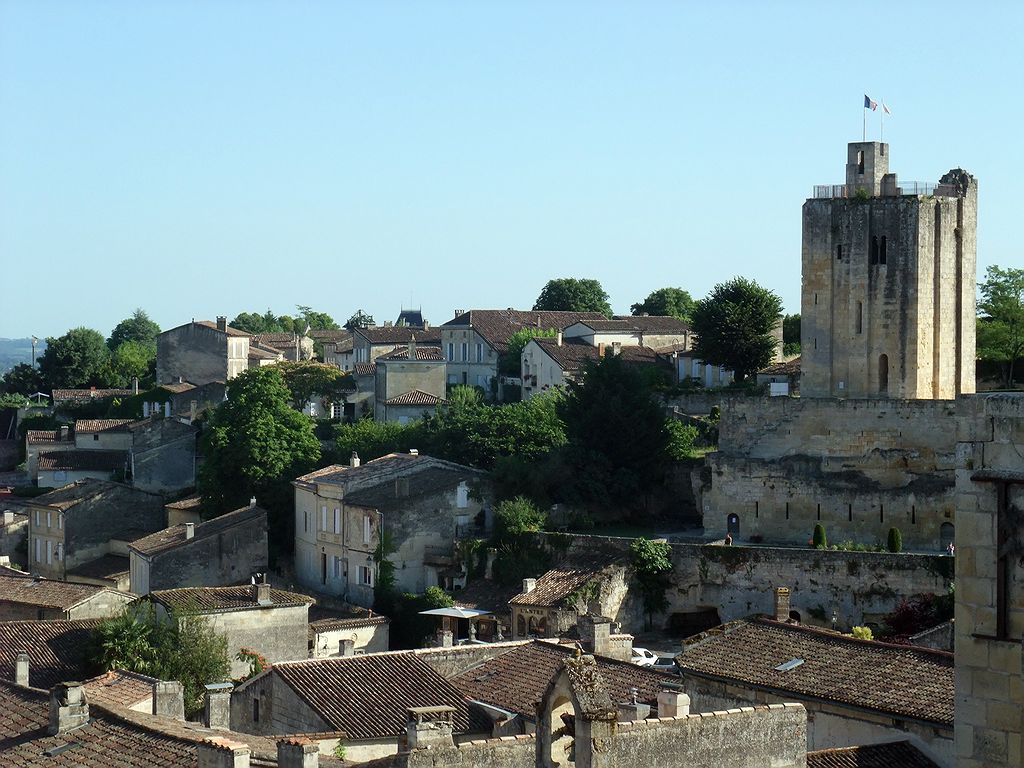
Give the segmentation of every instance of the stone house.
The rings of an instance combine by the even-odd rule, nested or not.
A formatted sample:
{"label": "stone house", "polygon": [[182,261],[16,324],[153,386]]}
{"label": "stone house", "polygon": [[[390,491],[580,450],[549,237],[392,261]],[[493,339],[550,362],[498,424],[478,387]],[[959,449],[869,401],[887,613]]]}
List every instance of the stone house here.
{"label": "stone house", "polygon": [[771,395],[792,395],[799,394],[801,362],[801,358],[797,356],[786,361],[774,363],[757,372],[756,380],[759,385],[768,386]]}
{"label": "stone house", "polygon": [[250,346],[256,346],[269,352],[279,351],[285,360],[292,362],[310,360],[314,357],[314,340],[309,334],[285,333],[274,333],[254,334],[251,338]]}
{"label": "stone house", "polygon": [[90,479],[124,481],[127,477],[129,469],[128,451],[118,450],[82,450],[72,449],[50,451],[39,454],[36,460],[36,469],[33,479],[37,486],[58,488],[68,484]]}
{"label": "stone house", "polygon": [[167,516],[167,527],[172,528],[180,524],[188,522],[198,524],[202,522],[202,497],[198,494],[193,494],[184,498],[165,504],[165,509]]}
{"label": "stone house", "polygon": [[90,387],[82,389],[55,389],[51,391],[53,407],[58,410],[68,408],[73,409],[80,406],[104,400],[110,400],[114,398],[127,397],[138,393],[137,389],[103,388]]}
{"label": "stone house", "polygon": [[65,451],[72,450],[75,446],[74,434],[69,426],[65,425],[53,430],[28,430],[25,435],[26,455],[26,471],[30,478],[36,478],[38,470],[38,458],[40,454],[56,451]]}
{"label": "stone house", "polygon": [[346,759],[358,763],[398,752],[407,735],[407,710],[412,707],[451,707],[455,735],[460,741],[490,735],[490,720],[470,705],[464,694],[412,652],[391,652],[386,653],[329,659],[318,659],[278,664],[238,686],[231,695],[231,726],[234,730],[262,735],[316,733],[322,749],[333,749],[327,734],[336,733],[344,742]]}
{"label": "stone house", "polygon": [[689,350],[692,344],[692,333],[688,324],[672,316],[648,316],[616,316],[611,319],[595,319],[581,320],[565,328],[563,334],[566,339],[579,339],[590,346],[595,347],[604,346],[609,348],[638,346],[659,350],[667,348]]}
{"label": "stone house", "polygon": [[321,345],[320,357],[325,364],[334,366],[345,372],[350,372],[354,363],[353,344],[353,336],[349,330],[341,330],[319,331],[315,330],[310,332],[315,341]]}
{"label": "stone house", "polygon": [[222,381],[213,381],[199,385],[184,380],[160,384],[152,390],[155,396],[155,402],[170,402],[170,416],[192,423],[201,412],[217,407],[226,397],[226,384]]}
{"label": "stone house", "polygon": [[194,321],[162,332],[157,338],[157,383],[188,382],[198,385],[214,382],[227,382],[250,366],[250,334],[228,326],[226,317],[220,316],[215,322],[205,321]]}
{"label": "stone house", "polygon": [[253,504],[203,522],[181,522],[128,544],[131,591],[142,596],[153,591],[189,587],[209,587],[233,585],[250,581],[254,574],[265,572],[268,566],[268,523],[266,510]]}
{"label": "stone house", "polygon": [[310,620],[309,627],[310,658],[329,658],[381,652],[389,650],[389,636],[390,618],[380,615],[373,615],[372,610],[369,615],[354,617],[335,617]]}
{"label": "stone house", "polygon": [[[447,384],[452,385],[467,385],[479,387],[490,396],[501,398],[501,378],[499,364],[501,356],[508,351],[508,342],[517,331],[527,328],[562,330],[580,321],[598,321],[606,319],[598,313],[582,312],[520,311],[511,308],[506,310],[456,310],[454,318],[441,326],[441,347],[447,361]],[[519,384],[518,370],[506,377]]]}
{"label": "stone house", "polygon": [[607,346],[602,342],[596,346],[590,344],[582,337],[566,338],[560,333],[555,337],[536,337],[525,345],[521,357],[522,399],[528,399],[537,394],[565,386],[567,381],[579,381],[586,361],[597,362],[606,354],[618,355],[633,366],[664,367],[667,373],[667,365],[652,348],[640,346]]}
{"label": "stone house", "polygon": [[241,648],[251,649],[263,655],[271,663],[308,658],[308,609],[316,600],[305,595],[271,588],[269,584],[262,580],[255,584],[225,587],[191,587],[167,590],[153,590],[148,596],[156,608],[158,617],[168,619],[186,616],[200,616],[207,620],[214,631],[227,637],[229,656],[232,660],[231,675],[238,678],[249,671],[249,664],[234,658]]}
{"label": "stone house", "polygon": [[55,619],[78,619],[103,618],[116,615],[127,605],[137,598],[133,595],[99,586],[64,582],[21,575],[0,575],[0,621]]}
{"label": "stone house", "polygon": [[66,579],[74,569],[110,554],[127,556],[126,542],[163,528],[165,521],[162,498],[157,495],[118,483],[94,479],[84,479],[26,501],[25,509],[29,516],[29,566],[33,572],[52,578]]}
{"label": "stone house", "polygon": [[738,620],[685,640],[682,651],[675,659],[694,710],[703,711],[796,701],[808,710],[807,746],[811,751],[907,739],[942,768],[953,768],[953,655],[943,651],[862,640],[837,633],[788,623],[788,602],[783,598],[776,607],[776,617]]}
{"label": "stone house", "polygon": [[419,346],[414,333],[408,345],[376,357],[374,389],[374,417],[376,421],[394,421],[404,424],[423,417],[424,412],[433,412],[437,405],[444,402],[446,393],[445,362],[440,347]]}
{"label": "stone house", "polygon": [[[15,563],[19,565],[25,565],[24,561],[27,550],[28,515],[24,513],[19,504],[13,508],[3,509],[0,513],[0,564],[5,562],[2,558],[7,558],[6,563]],[[0,509],[4,506],[0,500]]]}
{"label": "stone house", "polygon": [[353,347],[353,364],[374,362],[379,356],[386,354],[401,346],[406,346],[413,340],[425,346],[439,346],[441,342],[441,332],[427,324],[425,328],[385,325],[387,326],[354,329],[352,333]]}
{"label": "stone house", "polygon": [[673,351],[669,356],[674,369],[676,383],[698,383],[705,388],[714,388],[727,386],[734,380],[734,374],[723,367],[708,364],[702,361],[690,350],[683,351]]}
{"label": "stone house", "polygon": [[295,566],[298,583],[358,605],[371,606],[377,569],[373,558],[383,531],[391,551],[387,558],[394,564],[397,589],[421,594],[429,586],[450,585],[464,577],[454,555],[454,540],[464,536],[482,537],[489,528],[489,494],[484,471],[417,454],[390,454],[362,465],[355,455],[349,466],[335,465],[308,474],[295,480]]}
{"label": "stone house", "polygon": [[197,457],[196,444],[198,431],[196,427],[171,418],[152,417],[131,422],[127,428],[131,441],[129,448],[129,476],[133,487],[152,492],[173,493],[196,486],[196,471]]}

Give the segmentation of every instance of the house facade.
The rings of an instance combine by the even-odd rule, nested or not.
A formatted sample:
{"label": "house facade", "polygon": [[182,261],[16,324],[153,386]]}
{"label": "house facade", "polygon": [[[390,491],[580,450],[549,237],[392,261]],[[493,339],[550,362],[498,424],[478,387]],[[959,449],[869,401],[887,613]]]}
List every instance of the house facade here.
{"label": "house facade", "polygon": [[414,340],[423,346],[438,346],[441,341],[441,333],[437,328],[427,327],[389,326],[358,328],[352,332],[353,350],[353,364],[374,362],[379,356],[386,354],[401,346],[405,346]]}
{"label": "house facade", "polygon": [[528,399],[536,395],[566,386],[567,381],[579,381],[586,362],[596,362],[606,355],[617,355],[630,364],[635,366],[660,367],[668,371],[667,362],[660,358],[656,350],[643,346],[622,346],[600,342],[595,347],[580,337],[566,338],[561,332],[555,337],[537,337],[528,342],[524,348],[521,357],[522,400]]}
{"label": "house facade", "polygon": [[420,593],[430,586],[443,585],[459,577],[453,546],[454,539],[486,530],[490,510],[485,472],[419,454],[393,454],[362,464],[355,456],[349,466],[334,465],[298,478],[295,482],[295,568],[299,583],[358,605],[372,606],[377,573],[375,555],[384,533],[398,590]]}
{"label": "house facade", "polygon": [[157,336],[157,384],[185,381],[197,385],[217,381],[225,383],[250,367],[250,334],[228,326],[226,317],[220,315],[216,321],[194,321],[163,332]]}
{"label": "house facade", "polygon": [[126,605],[135,601],[136,596],[100,586],[65,582],[22,575],[0,575],[0,622],[32,620],[61,620],[106,618],[119,614]]}
{"label": "house facade", "polygon": [[392,421],[404,423],[421,418],[424,412],[432,412],[438,404],[445,402],[446,388],[446,363],[439,347],[419,345],[414,334],[409,344],[377,357],[374,374],[374,418],[378,421]]}

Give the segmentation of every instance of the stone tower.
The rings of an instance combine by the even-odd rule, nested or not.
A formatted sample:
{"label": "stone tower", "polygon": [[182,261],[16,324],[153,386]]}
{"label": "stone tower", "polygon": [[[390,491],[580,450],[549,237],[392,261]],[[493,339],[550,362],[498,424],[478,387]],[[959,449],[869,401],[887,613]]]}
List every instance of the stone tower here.
{"label": "stone tower", "polygon": [[889,145],[878,142],[849,143],[845,185],[818,186],[802,208],[802,396],[809,397],[949,399],[975,391],[975,312],[977,181],[960,168],[946,173],[938,184],[900,183],[889,169]]}

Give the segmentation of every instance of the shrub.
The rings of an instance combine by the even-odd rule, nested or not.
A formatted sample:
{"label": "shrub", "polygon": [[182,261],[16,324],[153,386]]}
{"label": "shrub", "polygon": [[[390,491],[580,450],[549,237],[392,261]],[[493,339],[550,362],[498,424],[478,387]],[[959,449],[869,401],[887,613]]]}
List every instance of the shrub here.
{"label": "shrub", "polygon": [[859,626],[854,626],[852,629],[852,634],[854,638],[865,640],[873,640],[873,632],[869,627]]}
{"label": "shrub", "polygon": [[898,553],[902,551],[902,538],[900,530],[895,527],[891,527],[888,532],[887,543],[887,550],[892,553]]}
{"label": "shrub", "polygon": [[814,547],[818,549],[824,549],[828,547],[827,539],[825,529],[823,525],[818,522],[814,527],[812,541]]}

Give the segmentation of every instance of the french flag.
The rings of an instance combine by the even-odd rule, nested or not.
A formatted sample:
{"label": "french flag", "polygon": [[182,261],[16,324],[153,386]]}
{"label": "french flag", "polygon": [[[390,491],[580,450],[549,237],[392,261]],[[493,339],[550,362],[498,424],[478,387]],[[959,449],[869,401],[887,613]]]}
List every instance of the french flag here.
{"label": "french flag", "polygon": [[865,95],[864,98],[864,108],[874,111],[877,109],[878,103]]}

